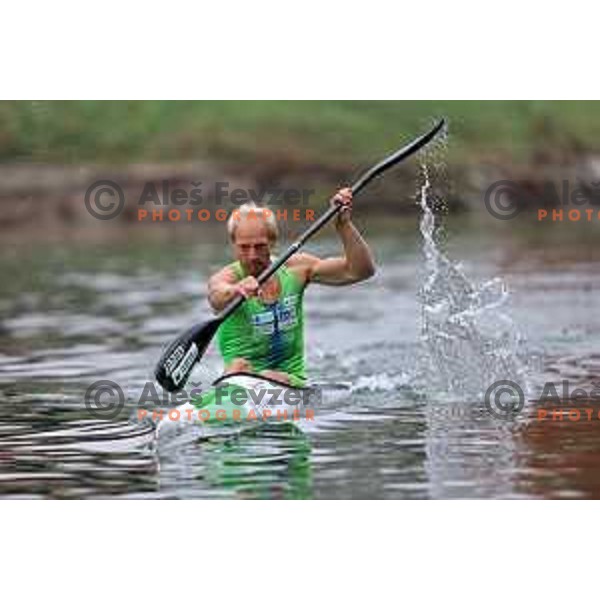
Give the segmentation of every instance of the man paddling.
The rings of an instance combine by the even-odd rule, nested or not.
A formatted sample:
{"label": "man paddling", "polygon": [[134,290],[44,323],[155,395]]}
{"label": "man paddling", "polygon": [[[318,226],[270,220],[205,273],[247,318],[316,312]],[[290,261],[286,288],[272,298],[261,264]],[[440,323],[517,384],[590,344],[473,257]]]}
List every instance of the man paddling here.
{"label": "man paddling", "polygon": [[336,219],[335,227],[342,242],[344,252],[342,256],[322,259],[307,253],[298,253],[292,256],[269,280],[259,287],[256,277],[271,264],[271,253],[277,241],[278,231],[274,215],[266,209],[246,204],[228,221],[228,232],[236,260],[211,277],[208,284],[208,299],[214,311],[219,313],[237,294],[246,297],[246,302],[228,319],[220,325],[217,334],[217,343],[225,364],[226,372],[255,372],[292,386],[302,386],[306,383],[304,351],[303,316],[303,293],[309,283],[342,286],[368,279],[375,273],[375,265],[368,245],[351,222],[352,192],[349,188],[343,188],[332,198],[332,202],[343,206]]}

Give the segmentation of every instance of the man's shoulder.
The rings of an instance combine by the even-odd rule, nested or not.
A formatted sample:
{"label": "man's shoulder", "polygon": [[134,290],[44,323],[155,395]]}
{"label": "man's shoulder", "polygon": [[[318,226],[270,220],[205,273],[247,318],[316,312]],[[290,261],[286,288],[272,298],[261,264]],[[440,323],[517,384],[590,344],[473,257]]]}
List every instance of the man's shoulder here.
{"label": "man's shoulder", "polygon": [[285,262],[287,269],[295,273],[306,285],[310,280],[310,276],[315,265],[320,259],[317,257],[308,253],[297,253]]}
{"label": "man's shoulder", "polygon": [[286,267],[291,268],[312,265],[320,259],[312,254],[306,253],[300,253],[300,252],[291,256],[286,263]]}

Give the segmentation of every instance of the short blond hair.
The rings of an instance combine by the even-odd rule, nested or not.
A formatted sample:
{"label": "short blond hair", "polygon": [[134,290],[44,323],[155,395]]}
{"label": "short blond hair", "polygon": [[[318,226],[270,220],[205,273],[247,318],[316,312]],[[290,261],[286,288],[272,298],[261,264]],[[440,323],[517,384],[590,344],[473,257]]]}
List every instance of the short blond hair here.
{"label": "short blond hair", "polygon": [[267,234],[271,243],[275,243],[278,238],[278,231],[277,222],[273,211],[265,207],[256,205],[254,202],[250,201],[243,204],[239,209],[235,209],[231,214],[227,222],[227,229],[232,242],[235,238],[235,233],[238,225],[242,219],[260,220],[264,223],[267,230]]}

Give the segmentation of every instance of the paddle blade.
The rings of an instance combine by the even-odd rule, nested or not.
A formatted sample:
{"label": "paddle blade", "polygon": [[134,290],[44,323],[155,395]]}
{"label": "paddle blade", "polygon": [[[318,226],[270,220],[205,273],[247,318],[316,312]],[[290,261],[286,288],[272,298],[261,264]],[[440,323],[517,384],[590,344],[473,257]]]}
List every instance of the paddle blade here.
{"label": "paddle blade", "polygon": [[201,358],[221,323],[221,319],[214,319],[193,327],[183,333],[165,349],[155,369],[155,378],[162,387],[171,393],[182,389],[196,364]]}

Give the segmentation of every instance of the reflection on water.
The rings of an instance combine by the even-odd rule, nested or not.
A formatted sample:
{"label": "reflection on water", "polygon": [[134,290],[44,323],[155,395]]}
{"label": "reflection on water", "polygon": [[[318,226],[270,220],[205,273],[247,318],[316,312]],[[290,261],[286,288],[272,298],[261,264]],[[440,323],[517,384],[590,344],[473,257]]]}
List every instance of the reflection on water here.
{"label": "reflection on water", "polygon": [[[348,289],[312,287],[306,294],[307,350],[312,380],[329,384],[312,422],[208,432],[192,427],[157,442],[153,425],[129,419],[141,390],[149,379],[163,343],[207,312],[204,285],[208,274],[229,259],[220,237],[212,238],[191,230],[175,237],[124,235],[109,241],[2,241],[0,305],[0,495],[16,497],[309,498],[580,497],[600,497],[600,445],[597,422],[537,421],[531,397],[527,412],[510,423],[493,420],[478,400],[455,394],[442,395],[421,386],[418,355],[420,337],[417,270],[422,261],[417,221],[410,219],[366,227],[381,268],[374,280]],[[589,386],[600,379],[600,306],[596,300],[599,286],[595,234],[591,239],[565,230],[535,231],[535,237],[506,228],[482,231],[461,223],[461,229],[448,234],[448,254],[463,263],[470,281],[484,281],[500,275],[512,291],[510,313],[539,359],[539,371],[533,373],[533,397],[546,381],[567,378],[575,385]],[[122,386],[128,410],[113,422],[93,417],[85,410],[84,395],[90,383],[107,378]],[[210,350],[198,376],[208,380],[221,369],[215,349]],[[335,240],[325,237],[310,248],[318,253],[334,252]]]}
{"label": "reflection on water", "polygon": [[74,498],[151,492],[158,488],[158,461],[153,450],[154,428],[125,422],[111,422],[91,419],[90,415],[76,408],[65,408],[57,394],[50,400],[47,393],[33,391],[24,394],[6,387],[0,396],[0,491],[4,494],[17,494],[21,496],[42,496],[54,498]]}
{"label": "reflection on water", "polygon": [[310,458],[311,450],[309,438],[292,424],[265,424],[234,435],[226,435],[203,438],[195,436],[193,429],[159,444],[159,453],[164,484],[161,491],[168,496],[183,497],[226,497],[260,499],[303,499],[312,497],[312,487]]}
{"label": "reflection on water", "polygon": [[576,420],[565,413],[560,419],[550,417],[539,419],[536,413],[531,414],[528,424],[519,431],[518,441],[524,449],[522,459],[523,466],[518,475],[515,484],[523,493],[546,498],[600,498],[600,452],[598,441],[600,433],[600,420],[598,416],[598,406],[594,408],[595,418],[587,420],[584,406],[575,403],[581,412],[580,418]]}

